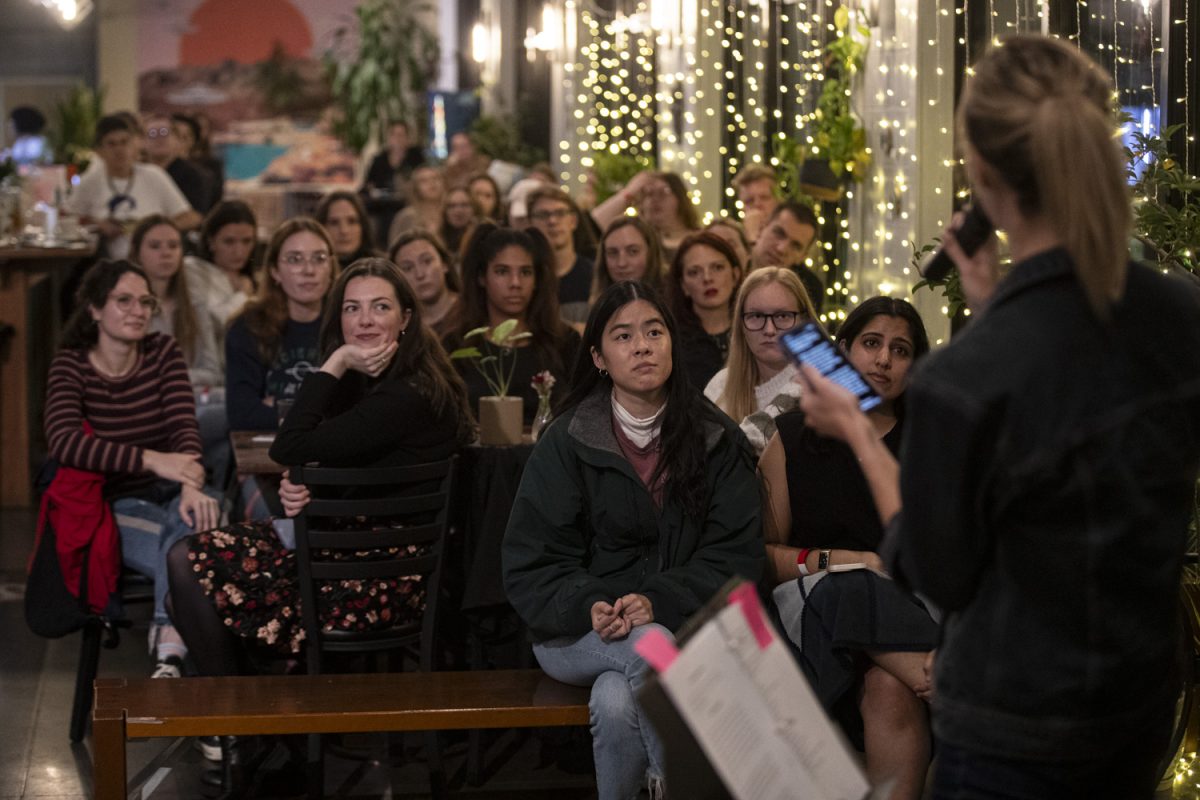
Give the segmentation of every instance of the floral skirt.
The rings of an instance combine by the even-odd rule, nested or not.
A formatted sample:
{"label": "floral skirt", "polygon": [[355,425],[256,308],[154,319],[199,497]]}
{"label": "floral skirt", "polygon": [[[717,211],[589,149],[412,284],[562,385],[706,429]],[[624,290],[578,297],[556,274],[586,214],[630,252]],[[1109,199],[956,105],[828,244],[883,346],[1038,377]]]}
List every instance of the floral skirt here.
{"label": "floral skirt", "polygon": [[[249,643],[286,655],[299,653],[306,637],[301,616],[301,596],[295,552],[286,548],[278,538],[270,520],[242,523],[189,536],[189,559],[194,573],[227,628]],[[417,621],[424,610],[424,591],[419,579],[380,578],[368,580],[325,581],[318,584],[319,614],[324,630],[367,631],[401,626]],[[363,551],[350,556],[340,553],[315,553],[314,558],[371,558],[386,554],[380,551]]]}

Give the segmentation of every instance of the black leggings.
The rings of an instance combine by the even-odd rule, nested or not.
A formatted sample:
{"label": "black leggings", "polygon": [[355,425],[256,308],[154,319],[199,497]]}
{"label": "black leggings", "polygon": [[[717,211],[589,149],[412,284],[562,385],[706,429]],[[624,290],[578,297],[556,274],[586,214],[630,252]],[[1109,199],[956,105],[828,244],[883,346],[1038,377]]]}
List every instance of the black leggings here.
{"label": "black leggings", "polygon": [[188,558],[188,537],[173,544],[167,555],[167,568],[169,584],[168,613],[187,646],[193,663],[201,676],[226,676],[246,673],[244,651],[237,636],[227,629],[209,597],[201,586]]}

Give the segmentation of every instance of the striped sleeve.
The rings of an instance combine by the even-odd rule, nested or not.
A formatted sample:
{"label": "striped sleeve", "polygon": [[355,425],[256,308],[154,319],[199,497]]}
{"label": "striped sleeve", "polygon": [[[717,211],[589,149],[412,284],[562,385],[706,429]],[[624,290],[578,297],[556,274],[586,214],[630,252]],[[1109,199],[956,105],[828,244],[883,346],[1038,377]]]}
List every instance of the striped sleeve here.
{"label": "striped sleeve", "polygon": [[86,435],[83,428],[87,379],[85,372],[86,355],[80,351],[62,350],[56,356],[49,371],[45,417],[45,429],[50,455],[62,465],[93,471],[129,473],[142,471],[142,448],[95,436]]}
{"label": "striped sleeve", "polygon": [[162,410],[169,435],[171,452],[202,454],[203,450],[196,415],[194,394],[183,355],[174,339],[164,336],[158,352],[159,365],[157,370],[162,401]]}

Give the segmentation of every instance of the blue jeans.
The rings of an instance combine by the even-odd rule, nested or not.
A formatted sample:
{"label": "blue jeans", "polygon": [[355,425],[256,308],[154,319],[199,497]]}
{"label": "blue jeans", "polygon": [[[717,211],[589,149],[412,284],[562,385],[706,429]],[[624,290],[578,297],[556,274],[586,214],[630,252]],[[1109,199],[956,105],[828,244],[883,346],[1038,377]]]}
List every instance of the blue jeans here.
{"label": "blue jeans", "polygon": [[652,624],[637,627],[623,640],[604,642],[594,630],[580,637],[562,637],[533,645],[534,654],[542,669],[551,677],[564,683],[592,687],[589,705],[599,800],[628,800],[636,797],[648,778],[661,781],[663,775],[661,742],[636,701],[636,694],[642,685],[647,665],[634,649],[634,643],[653,628],[673,640],[672,634],[660,625]]}
{"label": "blue jeans", "polygon": [[[172,497],[166,497],[162,491],[150,491],[146,500],[141,497],[123,497],[113,501],[112,508],[119,531],[123,564],[154,580],[154,603],[153,622],[159,625],[169,625],[170,621],[165,609],[165,601],[168,585],[166,554],[173,544],[194,531],[181,517],[179,511],[181,497],[177,487]],[[215,497],[215,493],[206,489],[206,493]]]}

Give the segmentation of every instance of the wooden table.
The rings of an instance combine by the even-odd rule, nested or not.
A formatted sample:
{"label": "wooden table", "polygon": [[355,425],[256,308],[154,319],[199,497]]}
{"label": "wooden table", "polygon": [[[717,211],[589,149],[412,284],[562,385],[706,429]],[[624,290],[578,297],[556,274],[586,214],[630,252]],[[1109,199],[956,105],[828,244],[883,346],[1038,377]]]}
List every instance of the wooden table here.
{"label": "wooden table", "polygon": [[42,418],[47,374],[61,326],[59,292],[64,278],[76,264],[95,255],[95,245],[81,245],[77,247],[0,247],[0,322],[12,325],[15,331],[0,352],[0,507],[28,507],[32,499],[32,445],[41,440]]}
{"label": "wooden table", "polygon": [[281,475],[286,467],[271,460],[269,450],[274,438],[274,433],[259,431],[232,431],[229,436],[233,448],[237,472],[241,474],[254,475]]}

